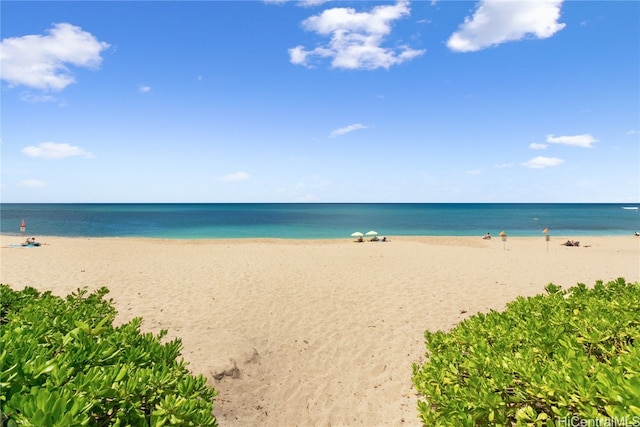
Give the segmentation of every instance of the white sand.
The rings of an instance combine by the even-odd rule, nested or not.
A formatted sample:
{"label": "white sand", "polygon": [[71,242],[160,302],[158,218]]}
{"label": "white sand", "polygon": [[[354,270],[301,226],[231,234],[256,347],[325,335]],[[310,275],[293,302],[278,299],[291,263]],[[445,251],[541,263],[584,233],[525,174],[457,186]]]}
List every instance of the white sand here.
{"label": "white sand", "polygon": [[0,281],[20,290],[27,285],[63,296],[85,285],[91,290],[107,285],[119,312],[119,323],[142,316],[145,331],[169,330],[169,336],[183,338],[184,355],[194,373],[204,374],[219,392],[214,411],[220,426],[376,426],[419,425],[416,406],[417,398],[411,382],[411,363],[421,361],[424,354],[424,330],[448,329],[478,311],[499,310],[516,297],[542,293],[549,282],[569,288],[579,282],[589,285],[622,277],[632,282],[640,281],[640,237],[580,237],[581,247],[560,246],[567,238],[553,237],[547,245],[543,237],[498,239],[426,237],[392,237],[390,242],[255,240],[211,240],[191,241],[117,238],[74,238],[38,237],[47,245],[37,248],[7,248],[7,244],[20,243],[19,237],[1,236]]}

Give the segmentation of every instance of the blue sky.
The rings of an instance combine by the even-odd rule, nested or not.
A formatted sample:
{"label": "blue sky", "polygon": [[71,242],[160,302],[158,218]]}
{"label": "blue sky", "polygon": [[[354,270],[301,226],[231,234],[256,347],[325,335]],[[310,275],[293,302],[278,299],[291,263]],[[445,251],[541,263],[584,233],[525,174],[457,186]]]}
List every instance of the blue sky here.
{"label": "blue sky", "polygon": [[3,1],[1,5],[1,186],[3,202],[605,202],[636,203],[640,201],[640,1],[499,0],[466,1],[112,1]]}

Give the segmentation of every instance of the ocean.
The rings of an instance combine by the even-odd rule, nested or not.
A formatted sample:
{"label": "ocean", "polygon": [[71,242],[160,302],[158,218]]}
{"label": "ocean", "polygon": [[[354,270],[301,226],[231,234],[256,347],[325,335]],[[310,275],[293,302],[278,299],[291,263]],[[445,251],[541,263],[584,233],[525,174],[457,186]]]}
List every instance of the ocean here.
{"label": "ocean", "polygon": [[481,236],[488,232],[497,236],[502,230],[510,236],[541,236],[543,229],[548,228],[551,235],[566,236],[632,235],[640,229],[640,212],[637,204],[480,203],[262,203],[92,204],[18,204],[2,203],[0,207],[0,233],[21,236],[20,223],[25,220],[25,234],[36,236],[97,237],[137,237],[183,239],[224,238],[268,238],[307,239],[348,238],[354,232],[377,231],[380,236]]}

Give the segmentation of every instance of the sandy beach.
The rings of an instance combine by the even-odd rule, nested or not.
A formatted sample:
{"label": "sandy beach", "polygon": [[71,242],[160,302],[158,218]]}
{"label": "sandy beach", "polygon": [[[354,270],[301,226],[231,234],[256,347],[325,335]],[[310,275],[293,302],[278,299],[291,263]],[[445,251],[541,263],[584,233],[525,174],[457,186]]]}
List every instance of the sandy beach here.
{"label": "sandy beach", "polygon": [[629,281],[640,281],[640,236],[570,237],[581,242],[579,247],[561,246],[568,238],[552,237],[549,243],[542,237],[509,237],[507,241],[474,237],[389,237],[391,241],[355,243],[351,240],[162,240],[158,239],[37,237],[45,245],[35,248],[7,247],[22,241],[18,236],[1,236],[0,281],[18,290],[28,285],[63,296],[85,285],[91,290],[107,285],[119,313],[118,323],[142,316],[144,331],[169,330],[169,337],[181,337],[184,345],[183,355],[194,373],[205,375],[219,392],[214,411],[220,426],[418,426],[416,396],[411,383],[411,364],[424,358],[424,330],[446,330],[479,311],[502,310],[513,298],[541,293],[549,282],[566,287],[623,277]]}

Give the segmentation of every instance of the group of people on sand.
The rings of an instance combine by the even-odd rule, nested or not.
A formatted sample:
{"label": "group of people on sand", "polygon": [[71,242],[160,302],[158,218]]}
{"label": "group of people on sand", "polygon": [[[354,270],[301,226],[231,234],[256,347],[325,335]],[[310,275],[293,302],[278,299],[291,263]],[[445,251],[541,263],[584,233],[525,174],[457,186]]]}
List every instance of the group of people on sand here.
{"label": "group of people on sand", "polygon": [[[375,242],[382,241],[380,242],[385,242],[389,241],[386,236],[381,238],[381,239],[376,236],[373,236],[370,240],[370,241]],[[361,236],[359,236],[357,240],[357,242],[364,242],[364,238]]]}
{"label": "group of people on sand", "polygon": [[22,246],[41,246],[41,243],[37,241],[35,237],[28,237],[24,243],[22,243]]}
{"label": "group of people on sand", "polygon": [[[563,243],[562,244],[562,245],[567,246],[574,246],[578,247],[580,244],[580,242],[578,241],[568,240],[567,242]],[[491,235],[488,231],[483,237],[484,240],[488,240],[491,239]]]}
{"label": "group of people on sand", "polygon": [[[482,238],[485,240],[490,240],[492,237],[490,233],[491,232],[487,232]],[[507,236],[507,234],[503,231],[499,234],[503,241],[504,240],[505,240]]]}

